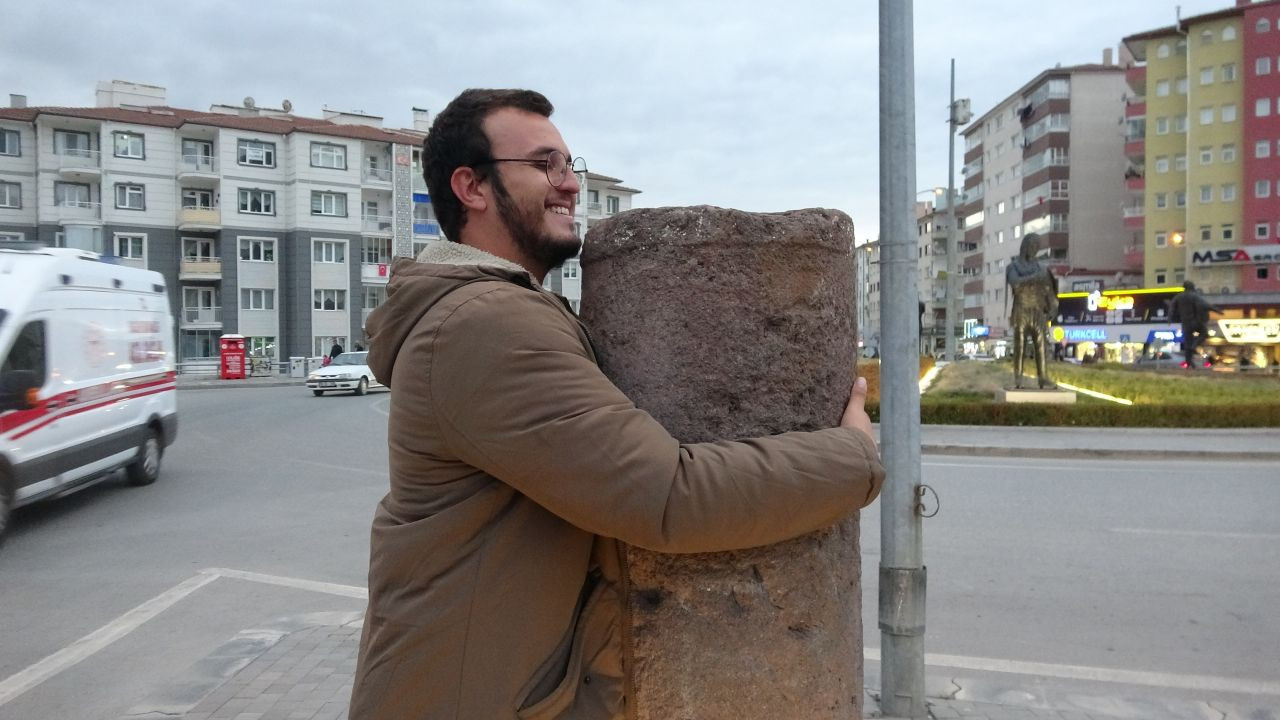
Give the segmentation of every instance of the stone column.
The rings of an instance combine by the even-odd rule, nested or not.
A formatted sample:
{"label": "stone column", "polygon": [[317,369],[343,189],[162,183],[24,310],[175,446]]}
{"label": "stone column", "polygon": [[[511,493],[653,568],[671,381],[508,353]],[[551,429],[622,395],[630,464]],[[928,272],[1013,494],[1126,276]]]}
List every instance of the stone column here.
{"label": "stone column", "polygon": [[[706,206],[631,210],[594,226],[588,234],[583,255],[583,317],[591,330],[605,373],[640,407],[648,411],[682,442],[734,439],[835,426],[842,413],[856,360],[853,225],[843,212],[816,209],[761,215]],[[663,555],[628,547],[634,701],[639,720],[808,720],[861,718],[863,681],[859,535],[856,515],[835,527],[773,546],[715,554]]]}

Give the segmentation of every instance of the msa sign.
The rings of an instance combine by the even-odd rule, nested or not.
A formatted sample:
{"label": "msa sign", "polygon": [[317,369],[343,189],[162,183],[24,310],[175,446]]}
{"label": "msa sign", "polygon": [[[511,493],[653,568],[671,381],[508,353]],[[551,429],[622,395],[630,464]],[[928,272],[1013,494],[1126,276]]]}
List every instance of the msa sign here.
{"label": "msa sign", "polygon": [[1260,264],[1274,262],[1280,262],[1280,245],[1260,245],[1253,246],[1213,250],[1193,251],[1191,261],[1192,266],[1224,265],[1231,264]]}

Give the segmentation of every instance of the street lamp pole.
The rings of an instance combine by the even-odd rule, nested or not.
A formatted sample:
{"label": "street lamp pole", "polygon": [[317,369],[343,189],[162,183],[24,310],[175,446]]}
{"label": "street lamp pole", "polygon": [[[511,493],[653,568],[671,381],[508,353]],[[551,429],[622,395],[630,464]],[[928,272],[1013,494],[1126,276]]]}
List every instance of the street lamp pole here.
{"label": "street lamp pole", "polygon": [[952,57],[950,67],[950,95],[948,125],[949,129],[948,178],[947,200],[948,212],[947,237],[947,267],[945,313],[945,341],[944,356],[947,361],[954,361],[956,357],[956,329],[960,322],[961,309],[959,301],[959,294],[962,289],[958,284],[958,243],[954,180],[954,151],[956,128],[969,122],[972,117],[969,99],[956,100],[955,95],[955,61]]}

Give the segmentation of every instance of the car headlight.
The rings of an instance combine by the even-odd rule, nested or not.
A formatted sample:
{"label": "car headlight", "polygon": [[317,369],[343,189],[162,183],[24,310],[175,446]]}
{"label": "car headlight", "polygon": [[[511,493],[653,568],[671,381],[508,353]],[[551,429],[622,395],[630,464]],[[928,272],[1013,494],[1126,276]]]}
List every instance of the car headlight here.
{"label": "car headlight", "polygon": [[318,381],[321,379],[319,375],[315,374],[312,374],[307,377],[308,382],[309,381]]}

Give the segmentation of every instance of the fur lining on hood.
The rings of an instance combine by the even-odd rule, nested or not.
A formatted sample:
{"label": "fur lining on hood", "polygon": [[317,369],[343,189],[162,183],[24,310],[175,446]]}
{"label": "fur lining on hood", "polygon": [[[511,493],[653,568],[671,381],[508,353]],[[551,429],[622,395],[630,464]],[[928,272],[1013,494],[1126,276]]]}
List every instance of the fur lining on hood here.
{"label": "fur lining on hood", "polygon": [[538,280],[530,275],[527,270],[518,264],[471,246],[446,240],[428,242],[415,260],[420,263],[462,266],[485,266],[494,267],[529,276],[535,287],[541,286]]}

